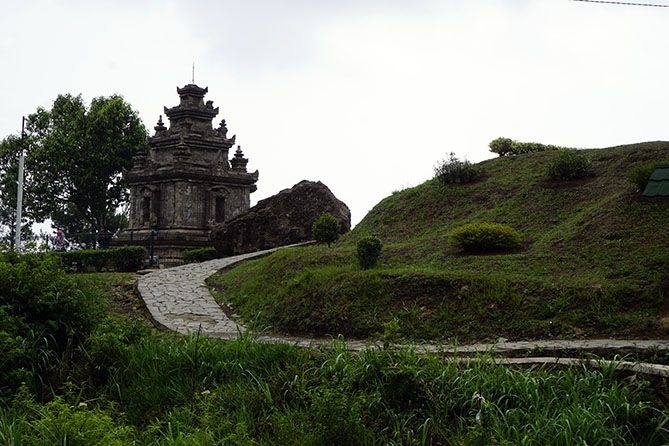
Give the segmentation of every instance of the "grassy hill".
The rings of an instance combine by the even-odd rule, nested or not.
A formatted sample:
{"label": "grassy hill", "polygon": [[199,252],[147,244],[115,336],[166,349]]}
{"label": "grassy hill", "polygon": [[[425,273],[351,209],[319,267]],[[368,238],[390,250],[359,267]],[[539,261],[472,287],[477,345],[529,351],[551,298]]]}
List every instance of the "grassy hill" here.
{"label": "grassy hill", "polygon": [[[567,182],[549,182],[546,173],[557,152],[543,152],[492,159],[479,164],[485,173],[483,180],[467,185],[444,185],[434,179],[391,195],[374,207],[355,229],[330,249],[319,246],[287,250],[242,265],[210,280],[213,287],[222,292],[246,321],[281,332],[358,337],[374,335],[401,336],[411,339],[458,339],[468,341],[498,338],[593,337],[613,336],[628,337],[667,336],[669,309],[664,303],[669,296],[669,204],[643,201],[626,176],[635,165],[669,159],[669,142],[652,142],[602,149],[582,151],[591,158],[596,175],[590,179]],[[447,235],[453,228],[474,221],[506,223],[520,230],[524,238],[525,249],[517,253],[492,255],[464,255],[448,244]],[[355,264],[355,242],[366,233],[379,237],[385,243],[379,267],[364,272]]]}
{"label": "grassy hill", "polygon": [[[544,366],[521,370],[494,364],[488,354],[465,364],[409,349],[370,349],[356,353],[337,340],[322,349],[295,348],[287,344],[264,344],[246,335],[232,341],[156,330],[143,321],[142,303],[132,291],[135,275],[114,273],[67,274],[55,255],[0,253],[0,444],[36,446],[61,444],[124,445],[302,444],[307,445],[418,444],[628,444],[651,445],[669,444],[666,381],[617,370],[614,362],[601,368]],[[608,168],[612,163],[597,161],[598,177],[584,184],[544,185],[541,175],[524,175],[518,170],[542,169],[552,153],[485,162],[487,178],[480,183],[452,188],[430,182],[387,198],[374,209],[362,224],[331,249],[321,246],[283,250],[265,258],[243,264],[214,281],[248,321],[282,331],[325,334],[442,339],[456,336],[468,340],[499,336],[663,335],[667,272],[667,204],[642,203]],[[445,233],[460,222],[492,218],[517,225],[526,235],[526,249],[507,255],[464,256],[446,245]],[[355,240],[365,231],[380,235],[387,243],[380,266],[362,272],[354,261]],[[615,158],[642,151],[642,158],[666,157],[666,144],[609,151]],[[528,192],[544,197],[520,211],[509,203]],[[505,178],[515,175],[518,186],[496,196]],[[489,198],[478,202],[467,199],[467,189]],[[597,184],[609,195],[592,198]],[[666,361],[666,352],[648,352]]]}

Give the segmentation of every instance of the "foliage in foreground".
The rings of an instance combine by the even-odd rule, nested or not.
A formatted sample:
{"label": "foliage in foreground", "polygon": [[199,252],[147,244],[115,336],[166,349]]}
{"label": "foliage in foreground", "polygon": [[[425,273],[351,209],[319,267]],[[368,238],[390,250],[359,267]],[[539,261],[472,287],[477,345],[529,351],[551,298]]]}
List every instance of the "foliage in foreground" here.
{"label": "foliage in foreground", "polygon": [[[2,277],[10,279],[12,287],[2,288],[4,297],[30,276],[45,290],[39,295],[62,306],[60,322],[71,327],[68,360],[60,354],[39,354],[24,358],[26,369],[52,372],[60,381],[42,381],[43,386],[5,387],[0,399],[0,443],[42,446],[57,444],[80,445],[168,445],[263,444],[337,445],[388,444],[418,445],[433,444],[664,444],[669,438],[664,427],[668,418],[644,381],[626,382],[617,377],[613,366],[590,370],[575,367],[564,370],[518,370],[496,365],[484,357],[465,365],[410,351],[369,350],[358,353],[349,352],[343,342],[335,341],[329,350],[298,349],[285,344],[261,344],[246,336],[234,341],[180,336],[152,331],[141,323],[121,317],[91,318],[85,306],[69,300],[78,293],[90,299],[92,281],[64,275],[51,257],[0,258]],[[31,331],[44,329],[40,299],[26,299],[21,306],[13,300],[30,294],[15,294],[2,305],[6,313],[21,320]],[[7,377],[13,364],[1,363],[0,376]],[[481,394],[486,401],[480,409],[473,394]],[[6,337],[7,324],[2,324],[0,333]],[[59,289],[63,296],[49,294]],[[21,293],[39,291],[26,288]]]}
{"label": "foliage in foreground", "polygon": [[[58,444],[65,438],[84,438],[97,445],[95,433],[109,440],[109,444],[200,445],[258,443],[262,444],[339,445],[385,444],[493,444],[661,444],[669,438],[662,427],[668,415],[653,407],[652,393],[642,380],[630,385],[618,379],[612,365],[596,371],[582,368],[525,371],[494,365],[489,358],[481,358],[466,366],[410,351],[369,350],[359,353],[348,352],[344,343],[334,342],[331,351],[298,349],[284,345],[262,345],[247,337],[233,342],[193,337],[181,338],[144,333],[138,340],[130,323],[109,325],[91,341],[92,361],[104,358],[107,375],[95,388],[83,387],[81,395],[71,390],[43,406],[21,392],[0,415],[0,436],[31,445]],[[479,419],[475,393],[486,398]]]}
{"label": "foliage in foreground", "polygon": [[[34,254],[18,256],[13,253],[0,254],[0,368],[0,397],[13,392],[23,381],[36,391],[46,391],[51,385],[57,385],[63,378],[54,367],[68,363],[72,358],[74,349],[91,331],[104,312],[104,303],[90,290],[80,289],[72,279],[64,273],[57,257]],[[52,359],[58,363],[52,364]]]}
{"label": "foliage in foreground", "polygon": [[451,244],[461,249],[465,252],[472,253],[499,252],[510,251],[520,248],[522,244],[520,233],[511,226],[503,224],[483,222],[474,222],[458,227],[452,230],[449,234],[449,240]]}

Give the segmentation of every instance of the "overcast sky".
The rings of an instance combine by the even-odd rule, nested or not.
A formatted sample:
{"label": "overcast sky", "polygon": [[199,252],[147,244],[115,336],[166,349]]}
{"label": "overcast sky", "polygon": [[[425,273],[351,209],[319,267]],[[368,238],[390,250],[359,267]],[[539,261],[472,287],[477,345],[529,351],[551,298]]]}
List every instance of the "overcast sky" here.
{"label": "overcast sky", "polygon": [[[194,61],[196,84],[210,87],[206,99],[213,100],[250,161],[249,169],[261,171],[257,191],[252,196],[253,203],[305,179],[321,180],[350,207],[355,224],[379,201],[395,190],[417,185],[431,177],[433,166],[449,152],[476,162],[490,157],[487,144],[496,137],[588,148],[669,138],[669,8],[634,7],[558,0],[392,0],[96,1],[25,1],[3,2],[0,18],[0,137],[20,131],[21,115],[32,113],[38,106],[49,107],[59,93],[82,94],[87,103],[94,97],[121,94],[137,110],[150,132],[164,107],[178,104],[175,87],[189,84]],[[652,3],[669,5],[668,0],[647,0]]]}

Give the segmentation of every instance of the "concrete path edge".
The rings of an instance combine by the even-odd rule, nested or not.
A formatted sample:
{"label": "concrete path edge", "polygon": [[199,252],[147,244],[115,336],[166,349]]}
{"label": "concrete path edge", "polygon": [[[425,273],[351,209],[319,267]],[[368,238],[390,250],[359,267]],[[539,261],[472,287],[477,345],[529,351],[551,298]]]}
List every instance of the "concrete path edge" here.
{"label": "concrete path edge", "polygon": [[[234,339],[247,332],[246,327],[228,318],[211,294],[205,282],[207,278],[220,270],[245,260],[266,256],[280,249],[299,245],[289,246],[158,270],[138,278],[137,289],[156,325],[183,334],[200,333],[204,336],[227,339]],[[418,351],[447,355],[486,353],[513,355],[567,351],[588,351],[607,352],[630,351],[669,351],[669,340],[643,340],[589,339],[585,340],[549,340],[485,343],[462,345],[421,344],[407,345],[391,345],[393,349],[414,348]],[[550,364],[563,365],[584,364],[599,366],[608,364],[612,361],[548,357],[494,358],[497,363],[511,365]],[[330,347],[335,339],[329,338],[310,338],[252,334],[259,342],[272,343],[286,343],[299,347]],[[619,369],[669,378],[669,366],[658,364],[615,361]],[[346,340],[345,344],[348,349],[355,351],[371,348],[382,348],[381,343],[364,340]],[[469,362],[472,358],[456,358],[462,362]]]}

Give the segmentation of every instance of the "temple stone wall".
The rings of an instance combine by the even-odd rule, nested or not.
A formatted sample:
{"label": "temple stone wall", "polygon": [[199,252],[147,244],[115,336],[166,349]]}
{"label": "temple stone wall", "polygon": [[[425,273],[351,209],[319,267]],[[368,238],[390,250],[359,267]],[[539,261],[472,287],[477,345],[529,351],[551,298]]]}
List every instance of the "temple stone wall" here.
{"label": "temple stone wall", "polygon": [[246,167],[248,162],[238,145],[233,157],[229,158],[229,152],[236,140],[235,135],[228,139],[226,121],[222,120],[218,128],[213,129],[212,120],[219,113],[211,101],[204,102],[203,98],[209,89],[190,84],[182,88],[176,88],[181,100],[178,106],[164,109],[170,121],[169,128],[165,127],[161,116],[155,128],[155,134],[149,138],[148,151],[135,156],[133,168],[124,174],[130,190],[129,228],[116,240],[115,244],[148,244],[149,239],[153,240],[155,253],[163,264],[170,266],[181,263],[182,251],[209,245],[209,234],[213,226],[224,222],[248,210],[250,206],[250,195],[256,188],[258,172],[248,173]]}

